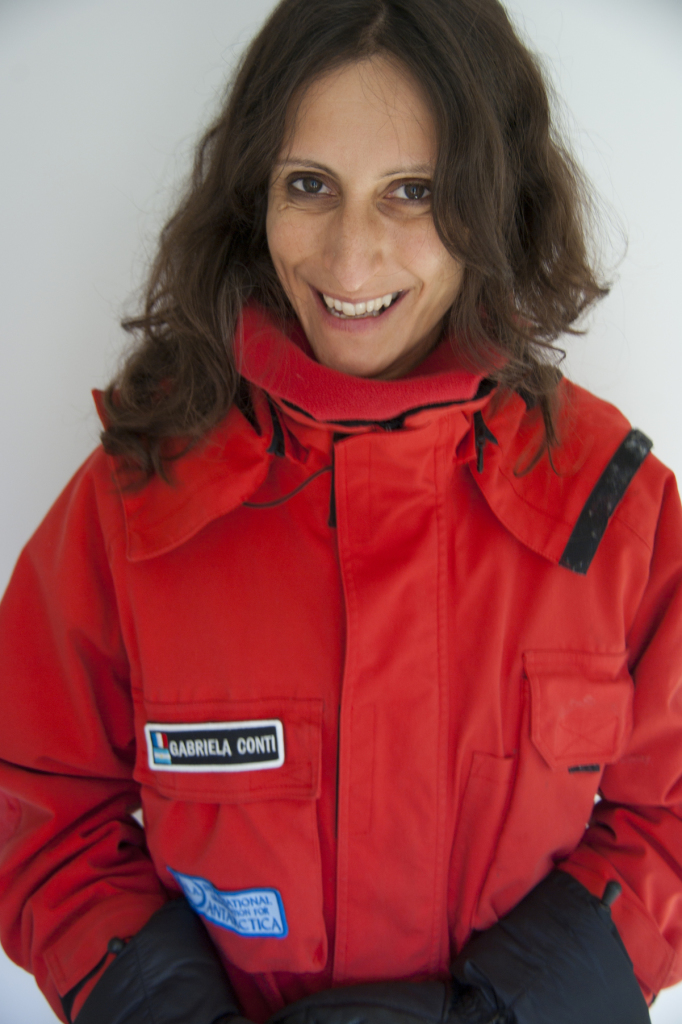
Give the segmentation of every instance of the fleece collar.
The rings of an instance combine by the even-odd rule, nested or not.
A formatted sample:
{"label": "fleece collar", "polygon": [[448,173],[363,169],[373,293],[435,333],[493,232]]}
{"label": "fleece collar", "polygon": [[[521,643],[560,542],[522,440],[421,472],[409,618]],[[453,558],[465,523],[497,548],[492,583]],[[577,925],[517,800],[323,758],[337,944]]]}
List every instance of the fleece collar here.
{"label": "fleece collar", "polygon": [[629,432],[629,422],[613,407],[564,380],[560,389],[560,446],[553,454],[553,469],[545,452],[529,472],[525,472],[542,443],[542,422],[537,410],[528,410],[519,395],[472,400],[481,379],[458,369],[449,346],[441,345],[411,376],[386,383],[347,376],[316,364],[302,335],[287,337],[258,310],[247,310],[241,321],[238,350],[239,370],[252,384],[257,430],[235,406],[202,443],[172,465],[173,483],[169,485],[156,476],[139,491],[125,490],[126,475],[112,458],[126,523],[128,559],[135,562],[160,555],[186,542],[211,521],[245,503],[264,481],[278,450],[279,419],[267,395],[322,423],[375,423],[395,419],[410,410],[442,405],[460,405],[469,418],[484,406],[485,427],[495,438],[485,445],[483,465],[477,468],[472,427],[460,452],[467,446],[469,470],[491,509],[508,531],[527,547],[553,562],[559,562],[583,507],[616,450]]}
{"label": "fleece collar", "polygon": [[482,377],[461,369],[449,340],[444,339],[428,357],[408,375],[397,380],[383,381],[352,376],[326,367],[315,360],[300,326],[295,321],[286,334],[276,327],[265,312],[255,305],[244,310],[237,332],[236,357],[238,369],[243,376],[273,397],[305,412],[316,421],[324,423],[372,422],[392,420],[408,411],[426,406],[465,402],[475,396]]}

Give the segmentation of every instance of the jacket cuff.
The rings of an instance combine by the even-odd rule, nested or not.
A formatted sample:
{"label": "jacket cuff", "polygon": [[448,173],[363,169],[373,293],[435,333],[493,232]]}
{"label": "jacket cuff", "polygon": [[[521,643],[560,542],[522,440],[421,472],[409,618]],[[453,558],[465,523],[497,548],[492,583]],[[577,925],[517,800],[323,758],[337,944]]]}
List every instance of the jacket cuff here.
{"label": "jacket cuff", "polygon": [[91,972],[87,975],[62,998],[62,1007],[69,1022],[75,1021],[85,1002],[104,972],[116,956],[108,951],[106,955]]}
{"label": "jacket cuff", "polygon": [[[214,1024],[222,1018],[240,1015],[236,999],[215,949],[200,920],[190,908],[185,898],[171,901],[161,908],[127,944],[115,939],[109,945],[109,950],[117,952],[115,958],[103,972],[76,1017],[76,1024],[147,1024],[152,1020],[157,1024],[191,1020],[193,1024]],[[80,989],[80,985],[63,999],[65,1014]]]}
{"label": "jacket cuff", "polygon": [[623,892],[612,908],[612,918],[632,962],[635,975],[649,1005],[657,993],[662,989],[678,982],[682,971],[682,953],[678,956],[639,894],[630,887],[627,877],[615,872],[613,867],[602,854],[596,852],[582,843],[569,858],[558,865],[559,869],[571,875],[594,894],[599,895],[604,889],[605,881],[614,876],[623,884]]}
{"label": "jacket cuff", "polygon": [[648,1024],[650,1019],[644,998],[634,975],[629,957],[612,921],[609,908],[566,872],[554,871],[537,886],[507,915],[489,929],[474,936],[453,962],[451,970],[456,981],[462,984],[476,985],[488,991],[507,1012],[512,1012],[516,1024],[576,1024]]}

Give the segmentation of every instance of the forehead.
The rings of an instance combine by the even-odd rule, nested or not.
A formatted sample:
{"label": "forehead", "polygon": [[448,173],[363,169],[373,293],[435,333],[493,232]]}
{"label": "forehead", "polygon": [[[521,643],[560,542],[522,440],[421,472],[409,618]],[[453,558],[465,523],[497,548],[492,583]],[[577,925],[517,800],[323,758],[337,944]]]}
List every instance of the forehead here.
{"label": "forehead", "polygon": [[331,71],[312,82],[289,113],[286,140],[281,158],[293,157],[317,160],[330,166],[352,164],[375,167],[393,162],[432,165],[435,160],[435,127],[426,98],[414,79],[403,69],[385,58],[373,58]]}

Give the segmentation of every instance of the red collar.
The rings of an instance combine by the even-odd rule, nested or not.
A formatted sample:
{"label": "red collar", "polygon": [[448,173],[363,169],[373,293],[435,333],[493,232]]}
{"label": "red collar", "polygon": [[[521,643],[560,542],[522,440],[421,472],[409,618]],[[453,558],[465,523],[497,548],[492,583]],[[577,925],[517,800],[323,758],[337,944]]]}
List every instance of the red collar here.
{"label": "red collar", "polygon": [[[549,560],[558,562],[585,501],[630,427],[618,410],[565,381],[561,387],[563,444],[554,452],[555,473],[545,454],[530,473],[519,474],[541,442],[542,423],[538,413],[528,415],[519,395],[510,394],[486,415],[486,423],[499,443],[487,446],[483,471],[471,474],[496,516],[517,539]],[[264,481],[273,455],[274,426],[263,393],[256,391],[257,415],[263,429],[259,435],[235,406],[201,443],[173,465],[174,487],[155,477],[136,493],[124,489],[127,478],[115,458],[105,457],[121,488],[121,500],[126,523],[128,557],[132,562],[158,556],[184,543],[216,517],[227,514],[247,500]],[[409,377],[393,382],[380,382],[347,376],[320,366],[297,345],[273,327],[263,315],[248,309],[242,320],[241,367],[243,374],[274,397],[299,405],[315,417],[390,419],[409,409],[444,403],[479,403],[470,402],[480,379],[455,369],[444,370],[436,365],[446,351],[438,349]],[[109,494],[110,480],[106,471],[104,486]],[[326,385],[314,391],[313,383],[318,380]]]}
{"label": "red collar", "polygon": [[455,352],[446,339],[417,367],[405,377],[390,382],[352,376],[326,367],[315,361],[304,334],[297,324],[287,335],[278,329],[265,311],[253,304],[243,311],[237,333],[236,357],[238,369],[242,376],[274,397],[305,411],[320,422],[383,421],[395,418],[408,410],[434,405],[463,402],[473,399],[482,378],[458,367]]}

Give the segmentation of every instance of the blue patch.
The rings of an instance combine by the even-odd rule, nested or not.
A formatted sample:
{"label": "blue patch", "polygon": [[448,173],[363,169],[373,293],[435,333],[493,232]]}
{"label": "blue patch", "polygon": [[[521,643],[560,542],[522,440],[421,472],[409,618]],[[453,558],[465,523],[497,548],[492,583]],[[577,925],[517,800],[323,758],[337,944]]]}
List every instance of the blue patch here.
{"label": "blue patch", "polygon": [[260,888],[231,892],[219,891],[206,879],[182,874],[168,867],[168,870],[178,882],[194,911],[212,923],[246,937],[267,937],[284,938],[288,933],[288,926],[280,893],[273,888]]}

